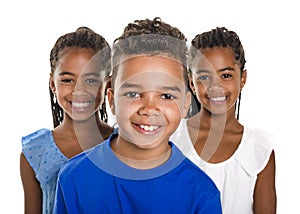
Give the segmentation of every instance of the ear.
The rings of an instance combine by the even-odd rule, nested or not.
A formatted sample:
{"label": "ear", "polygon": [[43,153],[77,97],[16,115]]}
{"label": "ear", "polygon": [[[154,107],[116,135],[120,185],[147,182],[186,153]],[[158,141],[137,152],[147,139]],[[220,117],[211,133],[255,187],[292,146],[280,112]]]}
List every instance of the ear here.
{"label": "ear", "polygon": [[189,81],[189,85],[191,89],[193,94],[195,95],[196,94],[194,84],[191,76],[189,75],[188,79]]}
{"label": "ear", "polygon": [[243,71],[241,75],[240,88],[242,89],[246,83],[247,77],[247,70],[246,69],[244,70]]}
{"label": "ear", "polygon": [[186,93],[184,106],[182,114],[182,118],[186,118],[187,115],[189,111],[191,104],[191,94],[188,90]]}
{"label": "ear", "polygon": [[114,96],[114,92],[112,88],[107,88],[107,96],[110,108],[113,115],[115,115],[115,111]]}
{"label": "ear", "polygon": [[107,94],[107,91],[110,87],[111,89],[111,76],[110,76],[106,78],[105,79],[105,84],[106,82],[105,90],[105,94]]}
{"label": "ear", "polygon": [[51,73],[50,72],[49,85],[49,86],[53,94],[56,94],[56,88],[54,82],[53,74]]}

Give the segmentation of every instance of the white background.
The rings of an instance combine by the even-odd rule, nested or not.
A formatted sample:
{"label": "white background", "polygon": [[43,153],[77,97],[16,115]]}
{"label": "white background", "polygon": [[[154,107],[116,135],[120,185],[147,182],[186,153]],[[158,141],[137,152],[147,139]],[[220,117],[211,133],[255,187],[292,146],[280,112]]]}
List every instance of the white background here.
{"label": "white background", "polygon": [[283,1],[260,1],[222,0],[218,1],[212,0],[185,0],[181,1],[147,0],[124,1],[108,0],[104,1],[52,0],[47,2],[30,0],[24,1],[10,1],[0,1],[0,28],[1,80],[0,87],[1,103],[0,107],[1,115],[1,143],[0,168],[2,172],[0,176],[0,213],[23,213],[23,191],[19,171],[19,156],[21,149],[21,137],[43,127],[52,129],[52,121],[48,89],[48,81],[50,70],[49,53],[57,38],[63,34],[76,30],[80,26],[87,26],[104,36],[110,44],[121,34],[123,29],[128,23],[138,19],[161,17],[163,21],[179,28],[190,41],[197,34],[219,26],[224,26],[237,32],[245,48],[248,74],[248,80],[243,91],[240,118],[241,122],[247,125],[264,128],[277,134],[278,140],[275,147],[277,164],[276,179],[278,199],[278,213],[295,213],[299,206],[299,175],[298,171],[299,156],[298,151],[300,142],[298,137],[300,116],[299,95],[299,42],[300,38],[299,27],[299,8],[296,1],[287,0]]}

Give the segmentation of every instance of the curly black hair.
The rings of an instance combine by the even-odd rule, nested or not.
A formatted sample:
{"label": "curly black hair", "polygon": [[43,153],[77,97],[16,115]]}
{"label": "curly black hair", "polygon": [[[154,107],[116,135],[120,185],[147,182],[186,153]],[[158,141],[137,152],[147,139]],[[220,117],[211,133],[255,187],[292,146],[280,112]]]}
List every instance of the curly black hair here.
{"label": "curly black hair", "polygon": [[124,29],[123,34],[114,41],[113,46],[113,55],[112,59],[113,65],[112,84],[113,84],[117,66],[122,60],[120,59],[123,57],[141,54],[164,54],[167,56],[179,61],[184,67],[184,76],[186,83],[188,82],[187,73],[187,57],[188,51],[186,42],[187,40],[183,33],[179,29],[168,24],[162,21],[160,17],[156,17],[152,20],[148,19],[140,20],[136,20],[132,23],[129,23]]}

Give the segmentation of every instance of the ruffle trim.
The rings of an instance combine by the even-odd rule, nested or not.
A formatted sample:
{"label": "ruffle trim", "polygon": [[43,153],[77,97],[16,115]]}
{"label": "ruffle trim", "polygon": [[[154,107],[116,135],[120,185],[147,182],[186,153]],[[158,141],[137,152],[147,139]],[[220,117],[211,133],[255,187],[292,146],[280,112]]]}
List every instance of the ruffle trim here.
{"label": "ruffle trim", "polygon": [[245,133],[243,144],[239,145],[242,147],[236,155],[235,153],[235,157],[241,165],[242,168],[251,176],[255,176],[261,172],[264,169],[268,162],[271,154],[274,148],[273,143],[275,139],[274,135],[262,129],[254,128],[245,128],[244,135]]}

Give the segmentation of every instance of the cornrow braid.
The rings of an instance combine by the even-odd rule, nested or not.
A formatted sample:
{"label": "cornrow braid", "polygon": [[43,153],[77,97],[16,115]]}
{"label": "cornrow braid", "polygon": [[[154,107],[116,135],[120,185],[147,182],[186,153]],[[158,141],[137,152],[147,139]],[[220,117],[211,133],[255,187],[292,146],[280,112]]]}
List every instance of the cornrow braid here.
{"label": "cornrow braid", "polygon": [[[246,61],[245,58],[245,54],[244,49],[238,35],[233,31],[229,31],[227,28],[223,27],[218,27],[212,30],[196,35],[192,41],[191,44],[192,45],[189,52],[190,55],[189,60],[189,65],[191,66],[194,59],[197,53],[197,50],[201,50],[206,48],[223,47],[231,48],[235,56],[235,60],[238,65],[240,65],[240,72],[242,73],[244,70]],[[236,108],[236,113],[237,119],[239,119],[239,115],[241,96],[241,91],[238,100],[235,104]],[[200,103],[198,103],[198,104],[200,108]]]}
{"label": "cornrow braid", "polygon": [[[58,38],[52,49],[50,53],[50,60],[51,72],[53,75],[59,63],[59,59],[64,53],[68,48],[84,48],[89,49],[95,54],[100,53],[99,62],[100,60],[100,70],[105,72],[105,76],[109,76],[111,69],[110,59],[111,57],[111,49],[107,41],[103,37],[87,27],[80,27],[74,32],[68,33]],[[63,120],[63,109],[59,105],[49,85],[50,98],[53,121],[54,128],[61,124]],[[101,116],[101,120],[107,123],[108,116],[107,116],[105,100],[104,98],[104,102],[99,110],[96,114]]]}
{"label": "cornrow braid", "polygon": [[236,62],[240,64],[241,72],[244,70],[245,64],[246,63],[244,49],[240,40],[238,36],[234,31],[230,31],[228,30],[224,27],[218,27],[214,29],[213,30],[196,35],[194,39],[193,39],[191,43],[193,48],[198,49],[210,48],[217,47],[227,47],[231,48],[235,55],[235,58]]}

